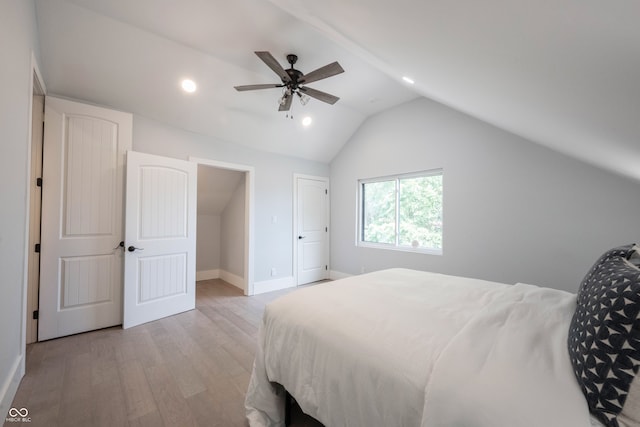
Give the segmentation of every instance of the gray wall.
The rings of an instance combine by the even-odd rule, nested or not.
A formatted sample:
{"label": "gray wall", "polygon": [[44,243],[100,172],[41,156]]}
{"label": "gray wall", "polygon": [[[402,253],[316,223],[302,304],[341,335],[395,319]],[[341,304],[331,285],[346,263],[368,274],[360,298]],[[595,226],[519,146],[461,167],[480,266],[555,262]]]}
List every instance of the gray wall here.
{"label": "gray wall", "polygon": [[[294,173],[322,176],[329,176],[329,166],[326,164],[257,151],[172,127],[138,115],[134,115],[133,138],[133,148],[137,151],[182,159],[192,156],[220,161],[253,166],[255,171],[254,225],[255,229],[254,268],[254,282],[293,276],[293,233],[292,229],[293,177]],[[270,277],[271,267],[277,268],[278,276]],[[272,216],[277,216],[279,221],[275,224],[271,223]]]}
{"label": "gray wall", "polygon": [[198,214],[197,219],[196,254],[196,272],[215,270],[220,269],[220,252],[221,246],[220,242],[221,234],[221,219],[220,215],[206,214]]}
{"label": "gray wall", "polygon": [[[509,283],[523,282],[543,285],[576,292],[581,279],[598,256],[607,249],[617,245],[640,241],[638,218],[640,211],[640,183],[608,173],[555,152],[427,99],[419,99],[379,114],[367,120],[331,164],[332,197],[331,202],[332,245],[331,262],[333,271],[351,274],[398,266],[480,278]],[[444,247],[442,256],[355,247],[357,179],[430,169],[444,168]]]}
{"label": "gray wall", "polygon": [[[225,271],[239,277],[244,278],[245,238],[245,199],[246,179],[243,177],[221,215],[221,232],[220,245],[222,249],[220,259],[220,268]],[[256,256],[262,256],[265,254],[260,253]]]}
{"label": "gray wall", "polygon": [[34,3],[29,0],[3,0],[0,4],[0,95],[0,192],[2,199],[0,206],[0,414],[3,418],[9,409],[17,385],[12,379],[19,380],[24,361],[23,335],[23,322],[26,317],[23,311],[26,280],[24,272],[25,262],[25,235],[27,222],[28,168],[30,143],[28,133],[31,126],[29,116],[32,50],[38,58]]}

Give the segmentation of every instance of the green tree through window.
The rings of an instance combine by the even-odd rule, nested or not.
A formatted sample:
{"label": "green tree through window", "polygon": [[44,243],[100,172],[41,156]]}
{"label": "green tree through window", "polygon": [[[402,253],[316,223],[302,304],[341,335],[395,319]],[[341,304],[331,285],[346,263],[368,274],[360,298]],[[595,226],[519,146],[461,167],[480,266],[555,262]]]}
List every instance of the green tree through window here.
{"label": "green tree through window", "polygon": [[436,250],[442,250],[443,210],[443,179],[442,170],[360,181],[361,214],[360,243],[405,248]]}
{"label": "green tree through window", "polygon": [[395,210],[396,204],[396,185],[395,181],[384,181],[380,182],[374,182],[363,185],[364,216],[363,241],[390,244],[395,244],[396,226],[396,214]]}

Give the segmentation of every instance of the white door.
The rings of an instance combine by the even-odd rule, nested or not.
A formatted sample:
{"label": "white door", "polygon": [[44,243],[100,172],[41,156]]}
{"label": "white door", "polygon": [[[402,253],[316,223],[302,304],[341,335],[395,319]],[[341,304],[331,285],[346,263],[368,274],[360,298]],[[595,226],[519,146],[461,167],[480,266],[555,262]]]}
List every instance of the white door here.
{"label": "white door", "polygon": [[197,163],[130,151],[127,156],[126,209],[126,225],[124,250],[125,264],[124,329],[195,308],[195,276]]}
{"label": "white door", "polygon": [[45,101],[45,124],[43,162],[40,298],[39,309],[39,341],[85,331],[121,324],[122,320],[122,252],[115,249],[123,237],[123,191],[125,154],[132,144],[132,115],[125,113],[55,98],[47,97]]}
{"label": "white door", "polygon": [[328,278],[328,180],[323,178],[313,179],[297,177],[296,181],[297,193],[296,197],[297,201],[297,234],[295,238],[297,242],[297,283],[301,285]]}

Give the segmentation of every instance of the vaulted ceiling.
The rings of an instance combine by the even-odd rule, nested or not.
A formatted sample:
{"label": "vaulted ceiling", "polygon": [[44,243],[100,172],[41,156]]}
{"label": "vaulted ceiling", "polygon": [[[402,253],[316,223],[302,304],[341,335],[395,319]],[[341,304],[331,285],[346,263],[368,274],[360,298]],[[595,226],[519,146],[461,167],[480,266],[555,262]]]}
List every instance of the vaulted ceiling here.
{"label": "vaulted ceiling", "polygon": [[[629,0],[607,2],[592,0],[544,0],[535,2],[520,0],[459,0],[232,0],[37,0],[37,12],[44,77],[49,92],[125,110],[215,138],[260,149],[328,163],[367,117],[420,96],[428,97],[511,132],[596,165],[640,180],[640,24],[640,2]],[[296,67],[305,73],[337,60],[346,72],[309,85],[342,98],[333,106],[312,99],[305,107],[295,101],[289,117],[278,111],[279,89],[240,93],[232,88],[237,85],[279,82],[279,78],[252,53],[258,50],[270,51],[285,67],[288,52],[300,56]],[[185,76],[197,81],[198,91],[186,95],[178,86]],[[299,123],[303,116],[313,117],[313,124],[306,128]],[[402,81],[403,75],[414,79],[414,86]]]}

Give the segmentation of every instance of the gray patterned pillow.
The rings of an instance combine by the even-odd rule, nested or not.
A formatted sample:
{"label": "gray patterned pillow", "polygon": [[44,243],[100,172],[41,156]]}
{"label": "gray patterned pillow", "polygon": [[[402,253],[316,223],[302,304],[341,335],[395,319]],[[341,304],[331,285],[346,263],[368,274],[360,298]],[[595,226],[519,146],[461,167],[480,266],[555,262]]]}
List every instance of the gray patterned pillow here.
{"label": "gray patterned pillow", "polygon": [[637,256],[638,246],[628,245],[615,248],[602,255],[583,280],[578,293],[577,307],[570,325],[568,340],[569,352],[575,375],[588,403],[590,411],[606,425],[611,427],[636,426],[640,425],[640,381],[637,377],[640,366],[640,269],[628,260]]}

